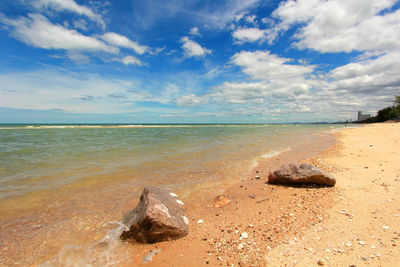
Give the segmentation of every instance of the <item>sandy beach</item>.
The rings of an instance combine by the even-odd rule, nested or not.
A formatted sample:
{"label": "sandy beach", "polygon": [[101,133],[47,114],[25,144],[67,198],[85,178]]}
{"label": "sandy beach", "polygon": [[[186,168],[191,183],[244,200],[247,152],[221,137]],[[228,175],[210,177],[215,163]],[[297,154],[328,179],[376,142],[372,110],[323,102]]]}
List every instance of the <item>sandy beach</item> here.
{"label": "sandy beach", "polygon": [[[398,160],[400,151],[400,123],[385,123],[364,126],[359,128],[344,129],[334,133],[337,142],[325,151],[309,151],[304,147],[301,154],[292,151],[264,161],[255,167],[250,177],[228,188],[223,194],[231,199],[224,205],[216,207],[214,199],[219,192],[203,201],[188,199],[185,211],[190,219],[190,231],[187,237],[174,241],[151,244],[126,244],[131,247],[132,261],[126,265],[142,263],[142,257],[154,249],[161,249],[146,266],[319,266],[396,266],[400,260],[399,246],[400,228],[399,224],[400,216],[400,165]],[[307,162],[315,165],[335,176],[337,183],[334,188],[304,188],[272,185],[266,183],[268,174],[282,164],[289,162]]]}

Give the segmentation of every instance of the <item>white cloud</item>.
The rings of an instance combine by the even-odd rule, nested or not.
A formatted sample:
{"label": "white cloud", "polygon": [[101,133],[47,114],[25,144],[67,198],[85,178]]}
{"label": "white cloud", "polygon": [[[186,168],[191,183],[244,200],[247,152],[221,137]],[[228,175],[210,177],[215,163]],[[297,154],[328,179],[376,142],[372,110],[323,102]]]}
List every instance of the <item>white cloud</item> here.
{"label": "white cloud", "polygon": [[285,79],[301,78],[308,74],[313,73],[314,67],[310,65],[303,65],[289,64],[294,62],[292,59],[284,58],[278,56],[270,53],[269,51],[259,51],[251,52],[243,51],[234,55],[231,60],[232,63],[243,68],[243,72],[247,74],[254,79],[268,80]]}
{"label": "white cloud", "polygon": [[329,73],[329,77],[333,80],[330,84],[329,90],[343,90],[350,94],[356,94],[358,95],[363,94],[371,96],[389,96],[398,95],[400,91],[400,78],[398,74],[400,67],[400,51],[395,52],[391,52],[376,58],[364,60],[359,62],[355,62],[336,68]]}
{"label": "white cloud", "polygon": [[250,24],[256,25],[257,24],[256,21],[256,16],[254,15],[249,15],[245,17],[245,21]]}
{"label": "white cloud", "polygon": [[27,18],[22,17],[17,19],[11,19],[4,17],[0,17],[0,20],[5,24],[13,27],[12,35],[21,41],[29,45],[40,48],[49,49],[75,50],[88,51],[101,51],[115,54],[119,52],[118,48],[108,45],[94,37],[87,36],[83,35],[75,30],[71,30],[57,24],[53,24],[47,20],[44,16],[36,14],[29,14]]}
{"label": "white cloud", "polygon": [[[299,40],[293,45],[301,49],[307,48],[316,50],[323,53],[328,52],[375,51],[386,51],[397,50],[400,39],[400,11],[385,13],[380,13],[391,7],[397,1],[393,0],[355,0],[351,1],[343,0],[331,0],[327,1],[323,0],[304,0],[294,1],[290,0],[283,3],[278,9],[273,12],[273,17],[282,21],[274,27],[274,31],[278,32],[287,30],[294,25],[303,24],[294,37]],[[278,35],[270,35],[271,41]]]}
{"label": "white cloud", "polygon": [[34,0],[33,5],[37,8],[41,9],[44,8],[49,8],[53,9],[57,11],[68,11],[76,13],[82,15],[86,16],[91,19],[99,23],[105,29],[105,25],[100,15],[96,14],[93,10],[85,6],[80,5],[78,4],[73,0]]}
{"label": "white cloud", "polygon": [[113,45],[130,49],[134,50],[137,54],[142,54],[148,51],[149,47],[141,45],[129,39],[125,36],[112,32],[108,32],[101,36],[101,38],[110,44]]}
{"label": "white cloud", "polygon": [[136,65],[141,66],[142,64],[142,62],[138,59],[136,57],[130,56],[126,56],[121,59],[117,59],[116,61],[118,61],[124,64],[125,65]]}
{"label": "white cloud", "polygon": [[187,95],[179,97],[175,100],[176,104],[180,106],[193,106],[195,105],[204,104],[208,102],[208,97],[206,96],[198,96],[194,94],[189,94],[191,95]]}
{"label": "white cloud", "polygon": [[193,27],[192,29],[191,27],[189,34],[193,36],[201,36],[201,35],[198,28],[197,27]]}
{"label": "white cloud", "polygon": [[208,93],[199,95],[193,94],[182,96],[178,99],[177,104],[186,106],[195,105],[201,105],[205,103],[222,103],[227,109],[231,104],[236,106],[230,111],[226,111],[232,115],[245,115],[292,116],[299,118],[306,113],[310,120],[331,120],[355,118],[357,109],[372,113],[392,103],[393,95],[398,95],[400,91],[400,78],[397,73],[400,68],[400,52],[392,52],[338,67],[323,75],[313,75],[314,65],[294,65],[296,61],[288,58],[282,58],[267,51],[243,52],[234,55],[230,62],[241,67],[243,72],[256,81],[232,82],[225,82],[215,87]]}
{"label": "white cloud", "polygon": [[86,31],[87,29],[87,22],[85,20],[81,19],[73,21],[74,28],[76,29],[80,29]]}
{"label": "white cloud", "polygon": [[257,28],[239,28],[241,29],[236,29],[232,34],[233,38],[240,44],[247,42],[258,42],[256,41],[263,42],[266,38],[266,32]]}
{"label": "white cloud", "polygon": [[211,50],[207,49],[208,48],[203,47],[196,42],[192,40],[191,40],[186,36],[185,36],[181,38],[181,42],[183,43],[182,47],[184,51],[185,56],[188,57],[203,57],[208,54],[211,54]]}

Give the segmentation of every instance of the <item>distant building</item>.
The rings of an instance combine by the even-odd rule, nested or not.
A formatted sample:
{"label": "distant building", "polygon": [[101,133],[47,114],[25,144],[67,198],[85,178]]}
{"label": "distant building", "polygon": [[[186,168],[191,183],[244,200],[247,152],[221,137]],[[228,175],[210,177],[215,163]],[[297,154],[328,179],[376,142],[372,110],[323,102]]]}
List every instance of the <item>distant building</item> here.
{"label": "distant building", "polygon": [[358,111],[358,122],[365,120],[371,117],[371,115],[369,114],[362,114],[362,111]]}

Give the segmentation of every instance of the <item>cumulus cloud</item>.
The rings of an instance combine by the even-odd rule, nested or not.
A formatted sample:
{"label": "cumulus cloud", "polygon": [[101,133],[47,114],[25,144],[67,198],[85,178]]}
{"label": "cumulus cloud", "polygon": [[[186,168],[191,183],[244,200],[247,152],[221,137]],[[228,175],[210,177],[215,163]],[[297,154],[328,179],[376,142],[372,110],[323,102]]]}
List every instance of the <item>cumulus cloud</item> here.
{"label": "cumulus cloud", "polygon": [[111,45],[122,47],[134,50],[137,53],[141,55],[149,50],[149,47],[138,44],[138,43],[131,40],[125,36],[112,32],[108,32],[101,36],[101,38]]}
{"label": "cumulus cloud", "polygon": [[250,76],[253,79],[269,80],[284,79],[289,79],[298,77],[302,77],[313,72],[314,67],[310,65],[302,65],[294,64],[294,61],[292,59],[280,57],[276,55],[272,54],[268,51],[257,51],[253,52],[244,51],[235,54],[231,59],[232,63],[243,68],[243,72]]}
{"label": "cumulus cloud", "polygon": [[184,49],[184,55],[187,57],[203,57],[208,54],[211,54],[211,50],[207,49],[208,48],[203,47],[196,42],[192,40],[191,40],[186,36],[185,36],[181,38],[182,46],[183,51]]}
{"label": "cumulus cloud", "polygon": [[124,64],[125,65],[136,65],[141,66],[142,64],[142,62],[138,59],[136,57],[130,56],[126,56],[121,59],[117,59],[116,61],[118,61]]}
{"label": "cumulus cloud", "polygon": [[29,14],[28,17],[21,17],[17,19],[10,19],[3,16],[0,19],[4,24],[11,26],[14,28],[12,35],[26,44],[36,47],[46,49],[78,50],[87,51],[101,51],[115,54],[119,52],[118,48],[108,45],[94,37],[83,35],[75,30],[68,29],[58,24],[53,24],[47,20],[44,16],[37,14]]}
{"label": "cumulus cloud", "polygon": [[189,34],[193,36],[201,36],[200,32],[199,31],[198,27],[193,27],[192,29],[191,27]]}
{"label": "cumulus cloud", "polygon": [[76,13],[80,15],[83,15],[97,22],[105,29],[105,25],[100,15],[96,14],[93,10],[88,7],[77,4],[74,0],[36,0],[32,4],[37,8],[41,9],[46,8],[50,8],[57,11],[68,11]]}
{"label": "cumulus cloud", "polygon": [[[280,32],[285,31],[295,25],[301,25],[295,37],[298,41],[294,45],[301,49],[309,48],[321,52],[382,51],[386,51],[397,50],[400,39],[400,11],[381,13],[394,5],[395,0],[356,0],[352,1],[338,0],[315,0],[311,1],[305,0],[301,0],[297,1],[289,0],[280,5],[278,9],[273,12],[273,16],[281,22],[274,26],[274,32]],[[273,39],[278,35],[271,35],[270,38]]]}
{"label": "cumulus cloud", "polygon": [[233,38],[240,44],[247,42],[257,42],[257,41],[261,42],[265,41],[266,37],[266,32],[265,30],[261,30],[257,28],[240,28],[235,30],[232,34]]}
{"label": "cumulus cloud", "polygon": [[326,74],[314,75],[315,65],[295,65],[296,61],[289,58],[285,58],[272,54],[268,51],[259,51],[251,52],[243,51],[231,57],[231,63],[241,67],[243,72],[249,76],[250,81],[236,82],[237,81],[225,82],[212,88],[210,92],[205,94],[181,96],[177,103],[184,106],[199,105],[206,103],[225,103],[237,106],[231,113],[238,112],[243,115],[250,116],[256,115],[285,116],[296,115],[297,119],[302,114],[308,114],[309,118],[322,118],[326,120],[339,118],[346,119],[354,117],[356,110],[373,111],[381,108],[391,102],[394,95],[398,94],[400,86],[400,79],[397,74],[400,67],[400,53],[394,52],[348,64],[333,69]]}

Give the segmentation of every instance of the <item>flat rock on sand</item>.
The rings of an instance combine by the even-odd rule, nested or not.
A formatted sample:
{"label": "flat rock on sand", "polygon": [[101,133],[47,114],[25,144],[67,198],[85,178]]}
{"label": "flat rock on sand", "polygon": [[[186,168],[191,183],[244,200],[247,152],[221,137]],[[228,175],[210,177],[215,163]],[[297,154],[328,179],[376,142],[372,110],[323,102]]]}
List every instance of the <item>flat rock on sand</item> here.
{"label": "flat rock on sand", "polygon": [[130,228],[121,234],[121,240],[135,240],[141,243],[152,243],[177,239],[187,235],[189,221],[184,213],[183,206],[183,202],[177,198],[177,195],[170,191],[170,190],[158,187],[146,187],[143,191],[138,206],[129,213],[124,220],[125,225],[126,225]]}
{"label": "flat rock on sand", "polygon": [[268,183],[273,184],[315,184],[329,186],[333,186],[337,183],[334,177],[320,169],[310,164],[305,163],[300,165],[290,164],[281,166],[280,168],[269,175],[268,179]]}

